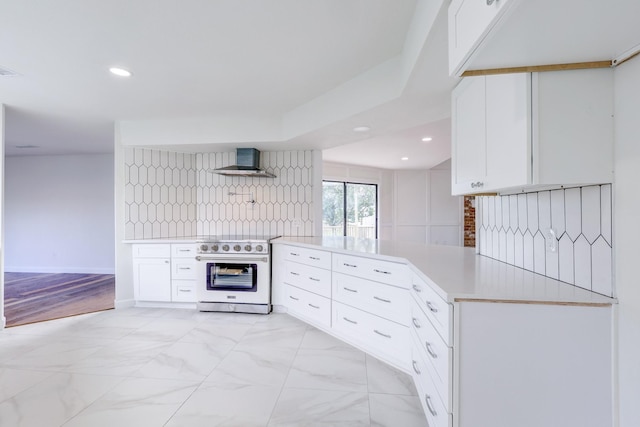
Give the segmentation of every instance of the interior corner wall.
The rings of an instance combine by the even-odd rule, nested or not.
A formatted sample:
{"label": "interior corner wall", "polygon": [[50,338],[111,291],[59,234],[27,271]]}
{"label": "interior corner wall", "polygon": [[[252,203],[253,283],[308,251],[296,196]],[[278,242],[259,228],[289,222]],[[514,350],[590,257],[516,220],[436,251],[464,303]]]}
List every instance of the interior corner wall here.
{"label": "interior corner wall", "polygon": [[5,203],[4,216],[5,224],[4,255],[5,271],[18,272],[76,273],[114,274],[114,221],[113,154],[93,154],[87,155],[32,156],[8,157],[5,161]]}
{"label": "interior corner wall", "polygon": [[640,199],[638,195],[638,183],[640,179],[640,129],[637,125],[640,121],[640,57],[637,57],[615,68],[614,87],[614,124],[615,128],[614,167],[616,177],[613,189],[614,239],[616,243],[614,258],[615,295],[620,303],[616,305],[617,315],[617,365],[619,418],[617,426],[628,427],[640,425],[640,406],[637,401],[640,394],[640,341],[638,338],[640,329],[640,280],[638,274],[638,260],[640,256],[638,241],[640,234],[640,223],[637,218],[640,211]]}
{"label": "interior corner wall", "polygon": [[4,156],[4,126],[5,108],[3,104],[0,104],[0,331],[6,326],[6,319],[4,315]]}

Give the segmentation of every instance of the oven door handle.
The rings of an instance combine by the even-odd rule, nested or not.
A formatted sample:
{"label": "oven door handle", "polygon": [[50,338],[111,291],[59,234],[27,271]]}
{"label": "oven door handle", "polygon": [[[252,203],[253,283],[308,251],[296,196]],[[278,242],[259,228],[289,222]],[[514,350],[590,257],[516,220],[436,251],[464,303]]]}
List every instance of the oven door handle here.
{"label": "oven door handle", "polygon": [[268,257],[243,257],[227,258],[223,258],[212,256],[213,257],[201,256],[195,256],[196,261],[215,261],[221,263],[232,261],[247,262],[254,261],[266,263],[268,262]]}

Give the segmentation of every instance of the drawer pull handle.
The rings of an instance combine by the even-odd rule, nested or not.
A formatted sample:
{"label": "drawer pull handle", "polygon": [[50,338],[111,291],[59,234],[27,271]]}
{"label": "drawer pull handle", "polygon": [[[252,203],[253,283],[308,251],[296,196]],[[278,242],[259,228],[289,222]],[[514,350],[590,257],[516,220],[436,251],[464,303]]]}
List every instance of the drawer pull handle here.
{"label": "drawer pull handle", "polygon": [[421,328],[420,323],[419,325],[418,318],[417,320],[414,316],[412,319],[412,321],[413,325],[417,328]]}
{"label": "drawer pull handle", "polygon": [[434,352],[432,347],[430,343],[426,341],[425,340],[425,345],[426,349],[429,354],[433,359],[437,359],[438,357],[438,355]]}
{"label": "drawer pull handle", "polygon": [[431,397],[427,394],[425,394],[425,401],[429,411],[434,417],[437,416],[437,413],[433,407],[431,401]]}
{"label": "drawer pull handle", "polygon": [[414,359],[412,362],[413,369],[416,374],[421,375],[421,371],[418,368],[417,362]]}
{"label": "drawer pull handle", "polygon": [[358,322],[356,321],[351,320],[345,317],[343,317],[344,320],[350,323],[354,324],[358,324]]}
{"label": "drawer pull handle", "polygon": [[430,311],[434,313],[437,313],[438,311],[439,310],[435,307],[433,305],[430,301],[427,301],[426,304]]}
{"label": "drawer pull handle", "polygon": [[179,249],[179,252],[191,252],[191,249]]}
{"label": "drawer pull handle", "polygon": [[312,256],[310,256],[308,257],[312,260],[320,260],[320,258]]}
{"label": "drawer pull handle", "polygon": [[377,269],[374,269],[374,272],[378,272],[377,273],[390,275],[392,273],[390,272]]}
{"label": "drawer pull handle", "polygon": [[295,256],[299,256],[299,254],[297,253],[290,252],[290,255]]}
{"label": "drawer pull handle", "polygon": [[391,301],[386,299],[381,298],[376,296],[373,297],[373,298],[379,301],[387,303],[391,303]]}
{"label": "drawer pull handle", "polygon": [[290,272],[290,274],[295,276],[299,276],[301,274],[294,272]]}
{"label": "drawer pull handle", "polygon": [[295,300],[295,301],[299,301],[299,298],[293,297],[294,296],[289,296],[289,298]]}
{"label": "drawer pull handle", "polygon": [[186,293],[191,293],[192,291],[193,290],[185,289],[179,289],[179,292]]}
{"label": "drawer pull handle", "polygon": [[316,282],[320,282],[320,279],[315,278],[313,277],[309,277],[309,279]]}
{"label": "drawer pull handle", "polygon": [[343,289],[349,292],[357,293],[359,291],[345,287],[343,287]]}
{"label": "drawer pull handle", "polygon": [[352,264],[344,263],[342,264],[347,267],[356,268],[357,266]]}
{"label": "drawer pull handle", "polygon": [[386,334],[374,329],[374,332],[379,335],[389,339],[392,338],[391,335]]}
{"label": "drawer pull handle", "polygon": [[191,270],[191,267],[179,267],[180,270]]}
{"label": "drawer pull handle", "polygon": [[311,304],[312,303],[308,303],[309,306],[315,309],[319,309],[321,307]]}
{"label": "drawer pull handle", "polygon": [[421,288],[419,287],[415,284],[412,285],[413,290],[419,293],[422,292]]}

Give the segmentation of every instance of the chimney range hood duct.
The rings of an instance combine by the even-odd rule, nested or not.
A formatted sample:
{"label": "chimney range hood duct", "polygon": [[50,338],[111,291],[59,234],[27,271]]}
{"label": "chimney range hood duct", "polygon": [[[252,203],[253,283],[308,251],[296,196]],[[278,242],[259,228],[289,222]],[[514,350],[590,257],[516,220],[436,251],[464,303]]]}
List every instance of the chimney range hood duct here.
{"label": "chimney range hood duct", "polygon": [[233,165],[210,170],[210,172],[226,176],[258,177],[273,178],[276,176],[260,168],[260,151],[253,148],[238,148],[236,151],[236,165]]}

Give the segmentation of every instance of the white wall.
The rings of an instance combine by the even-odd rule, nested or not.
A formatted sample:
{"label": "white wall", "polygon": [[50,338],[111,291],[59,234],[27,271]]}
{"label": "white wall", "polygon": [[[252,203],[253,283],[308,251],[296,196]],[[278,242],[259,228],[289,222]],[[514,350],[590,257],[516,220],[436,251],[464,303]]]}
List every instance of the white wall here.
{"label": "white wall", "polygon": [[6,319],[4,315],[4,233],[4,153],[4,126],[5,108],[3,104],[0,104],[0,330],[4,328],[6,324]]}
{"label": "white wall", "polygon": [[640,102],[640,58],[638,57],[618,67],[615,71],[615,131],[616,139],[614,155],[616,181],[613,187],[614,214],[615,264],[615,278],[616,295],[619,299],[618,312],[618,355],[619,425],[623,427],[634,427],[640,425],[640,406],[638,402],[640,398],[640,275],[638,269],[638,263],[640,259],[640,192],[638,188],[640,175]]}
{"label": "white wall", "polygon": [[462,245],[463,213],[462,197],[451,196],[451,175],[450,162],[449,160],[429,170],[389,170],[324,162],[324,180],[332,180],[378,184],[379,224],[379,239],[390,240],[414,241],[431,244]]}
{"label": "white wall", "polygon": [[21,272],[48,272],[113,274],[114,270],[114,232],[113,155],[109,154],[93,155],[41,156],[8,157],[5,161],[5,249],[4,258],[6,271]]}

